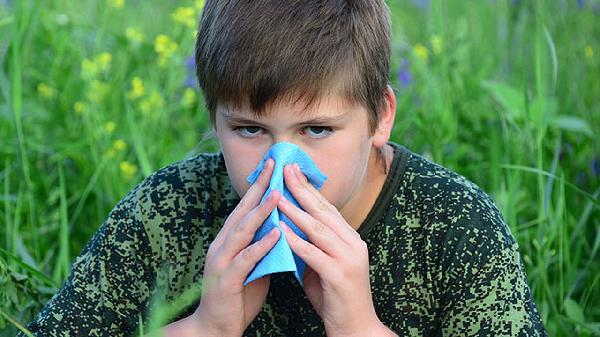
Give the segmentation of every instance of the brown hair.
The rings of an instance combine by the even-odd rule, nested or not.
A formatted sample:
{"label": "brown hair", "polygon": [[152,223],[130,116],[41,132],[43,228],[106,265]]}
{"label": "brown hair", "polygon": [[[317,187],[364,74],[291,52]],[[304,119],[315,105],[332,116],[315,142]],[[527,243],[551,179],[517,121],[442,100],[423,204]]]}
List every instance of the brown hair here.
{"label": "brown hair", "polygon": [[197,36],[195,57],[198,79],[213,126],[218,103],[238,108],[248,103],[255,117],[263,116],[267,104],[280,100],[292,102],[305,102],[307,110],[329,91],[334,91],[354,104],[360,104],[368,110],[369,130],[371,136],[377,128],[386,87],[389,83],[391,39],[391,26],[388,8],[384,0],[306,0],[302,1],[270,0],[207,0],[204,7]]}

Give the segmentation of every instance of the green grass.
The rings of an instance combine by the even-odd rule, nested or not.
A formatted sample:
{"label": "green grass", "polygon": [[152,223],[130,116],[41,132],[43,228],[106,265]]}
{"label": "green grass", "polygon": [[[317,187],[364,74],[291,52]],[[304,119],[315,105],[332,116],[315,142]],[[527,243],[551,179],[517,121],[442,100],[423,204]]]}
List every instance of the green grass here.
{"label": "green grass", "polygon": [[[393,18],[393,82],[399,106],[392,139],[470,178],[494,198],[518,241],[534,297],[550,336],[600,336],[600,175],[600,145],[597,135],[600,131],[600,13],[592,8],[600,3],[588,0],[584,9],[568,1],[432,1],[422,10],[410,0],[389,1]],[[169,2],[126,1],[121,9],[109,5],[114,1],[90,0],[29,1],[13,1],[11,9],[0,4],[0,221],[5,223],[0,228],[0,335],[11,335],[28,323],[63,282],[75,257],[121,197],[154,170],[199,152],[218,150],[215,141],[200,142],[209,125],[199,92],[188,91],[183,82],[190,73],[184,63],[193,53],[194,27],[174,22],[171,15],[177,8]],[[156,314],[157,321],[167,321],[177,310],[176,304]],[[158,54],[154,44],[161,33],[169,37]],[[144,91],[132,92],[132,79],[140,77]],[[396,73],[401,70],[412,77],[410,83],[402,82]],[[180,1],[179,6],[195,6],[194,1]]]}

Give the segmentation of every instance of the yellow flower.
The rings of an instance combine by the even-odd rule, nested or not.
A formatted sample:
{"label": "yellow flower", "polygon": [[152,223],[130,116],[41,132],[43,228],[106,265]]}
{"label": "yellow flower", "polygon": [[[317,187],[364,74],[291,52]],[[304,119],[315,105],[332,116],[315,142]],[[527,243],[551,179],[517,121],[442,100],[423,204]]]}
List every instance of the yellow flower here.
{"label": "yellow flower", "polygon": [[93,78],[97,75],[98,71],[98,68],[95,62],[87,58],[82,61],[81,65],[81,69],[82,77],[87,78]]}
{"label": "yellow flower", "polygon": [[594,53],[594,51],[591,45],[587,45],[585,48],[585,54],[590,60],[593,57]]}
{"label": "yellow flower", "polygon": [[156,115],[157,111],[163,109],[165,104],[164,100],[161,95],[157,91],[153,91],[151,95],[143,99],[140,103],[140,107],[144,115],[148,116],[152,116]]}
{"label": "yellow flower", "polygon": [[127,161],[122,161],[119,166],[122,175],[126,180],[130,180],[136,173],[137,171],[137,167]]}
{"label": "yellow flower", "polygon": [[196,10],[192,7],[177,7],[171,16],[172,20],[177,23],[185,25],[192,28],[196,25]]}
{"label": "yellow flower", "polygon": [[108,0],[109,5],[117,9],[121,9],[124,5],[125,4],[125,0]]}
{"label": "yellow flower", "polygon": [[122,152],[123,151],[127,148],[127,144],[121,139],[116,139],[118,140],[114,141],[111,147],[108,152],[108,156],[112,158],[114,158],[118,152]]}
{"label": "yellow flower", "polygon": [[421,44],[416,44],[413,50],[416,56],[425,62],[427,62],[429,58],[429,52],[427,48]]}
{"label": "yellow flower", "polygon": [[137,76],[132,79],[131,85],[131,89],[128,93],[128,97],[132,100],[136,99],[144,95],[145,91],[144,85],[142,80],[138,77]]}
{"label": "yellow flower", "polygon": [[37,90],[40,96],[47,98],[51,98],[54,97],[55,93],[55,90],[47,84],[45,83],[39,83],[37,87]]}
{"label": "yellow flower", "polygon": [[93,60],[87,58],[82,60],[81,67],[81,74],[84,79],[92,79],[96,77],[100,72],[104,72],[109,71],[112,59],[112,55],[107,52],[103,52],[95,57]]}
{"label": "yellow flower", "polygon": [[97,103],[103,100],[106,95],[107,94],[109,89],[108,85],[102,82],[97,80],[93,80],[90,84],[90,85],[86,94],[87,98],[91,101]]}
{"label": "yellow flower", "polygon": [[104,52],[97,56],[95,60],[97,65],[97,68],[102,72],[106,71],[110,68],[110,64],[112,60],[112,56],[109,52]]}
{"label": "yellow flower", "polygon": [[155,42],[154,48],[157,54],[159,55],[158,62],[159,65],[164,66],[169,58],[174,54],[178,47],[179,46],[166,35],[161,34],[156,37]]}
{"label": "yellow flower", "polygon": [[442,48],[442,41],[439,35],[433,35],[430,40],[434,54],[438,54],[441,52]]}
{"label": "yellow flower", "polygon": [[187,88],[184,92],[182,99],[182,104],[187,108],[191,108],[195,105],[196,101],[196,94],[194,90],[190,88]]}
{"label": "yellow flower", "polygon": [[128,27],[125,32],[126,36],[127,39],[132,42],[137,43],[142,42],[144,38],[144,36],[141,30],[135,27]]}
{"label": "yellow flower", "polygon": [[118,139],[113,143],[112,148],[115,149],[117,151],[122,151],[126,149],[127,148],[127,144],[122,139]]}
{"label": "yellow flower", "polygon": [[155,51],[159,54],[167,54],[169,55],[173,53],[177,48],[177,44],[171,40],[169,36],[162,34],[160,34],[156,37],[155,42]]}
{"label": "yellow flower", "polygon": [[74,110],[77,114],[81,114],[86,109],[86,105],[85,103],[81,101],[77,101],[74,105]]}
{"label": "yellow flower", "polygon": [[110,134],[111,133],[116,129],[116,123],[112,121],[109,121],[104,125],[103,129],[105,132]]}

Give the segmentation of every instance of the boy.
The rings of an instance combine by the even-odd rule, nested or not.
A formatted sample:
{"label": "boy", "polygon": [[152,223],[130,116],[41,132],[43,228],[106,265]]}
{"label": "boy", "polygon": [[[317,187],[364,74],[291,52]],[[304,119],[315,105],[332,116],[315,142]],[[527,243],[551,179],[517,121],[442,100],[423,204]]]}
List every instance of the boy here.
{"label": "boy", "polygon": [[[516,243],[495,205],[479,188],[462,177],[411,152],[389,140],[395,116],[395,96],[389,85],[390,57],[390,20],[384,0],[277,1],[207,0],[202,16],[196,51],[198,78],[222,152],[201,155],[164,167],[144,181],[120,201],[75,262],[69,278],[29,328],[38,335],[132,335],[141,319],[146,320],[149,301],[159,285],[167,289],[166,299],[173,299],[193,285],[203,281],[203,295],[184,314],[163,329],[168,336],[443,336],[466,335],[544,336],[545,332],[529,290]],[[250,186],[246,179],[273,145],[282,142],[294,143],[310,156],[328,179],[318,191],[290,164],[284,170],[285,183],[302,208],[297,208],[275,191],[261,204],[275,164],[269,160],[256,183]],[[278,240],[286,240],[294,252],[307,263],[303,287],[288,273],[273,274],[242,286],[247,274]],[[306,242],[284,226],[252,244],[254,233],[276,207],[290,218],[310,239]]]}

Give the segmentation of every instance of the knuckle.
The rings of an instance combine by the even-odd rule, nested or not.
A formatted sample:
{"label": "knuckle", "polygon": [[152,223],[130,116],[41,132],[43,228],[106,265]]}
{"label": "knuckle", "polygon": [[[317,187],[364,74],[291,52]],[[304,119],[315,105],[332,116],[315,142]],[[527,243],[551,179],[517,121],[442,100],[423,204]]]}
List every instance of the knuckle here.
{"label": "knuckle", "polygon": [[306,257],[310,257],[315,253],[310,245],[302,245],[302,246],[300,249],[301,253],[302,251],[302,256]]}
{"label": "knuckle", "polygon": [[325,226],[321,221],[315,220],[312,226],[313,231],[317,233],[321,233],[325,232]]}
{"label": "knuckle", "polygon": [[256,254],[257,246],[257,244],[253,244],[245,249],[241,252],[241,256],[242,262],[251,262],[253,261]]}
{"label": "knuckle", "polygon": [[326,203],[321,199],[320,198],[317,205],[318,211],[323,212],[325,212],[329,210],[329,205]]}
{"label": "knuckle", "polygon": [[243,233],[245,230],[247,226],[243,223],[245,222],[240,222],[234,227],[234,231],[238,233]]}

